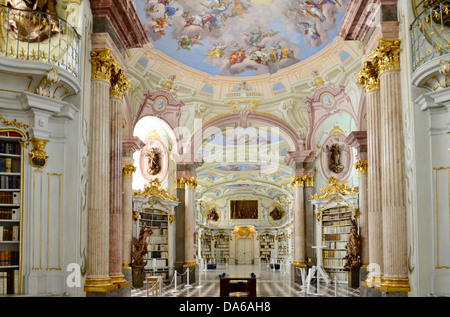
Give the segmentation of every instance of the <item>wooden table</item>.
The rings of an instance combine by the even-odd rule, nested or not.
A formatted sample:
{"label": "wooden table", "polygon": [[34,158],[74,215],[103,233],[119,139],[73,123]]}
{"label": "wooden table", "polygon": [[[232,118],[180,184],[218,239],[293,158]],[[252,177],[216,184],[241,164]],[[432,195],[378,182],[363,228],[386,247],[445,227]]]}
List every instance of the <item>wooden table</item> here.
{"label": "wooden table", "polygon": [[[149,286],[151,281],[152,287],[152,296],[155,297],[155,293],[157,297],[158,295],[158,287],[159,289],[160,296],[162,293],[162,276],[149,276],[151,277],[146,277],[147,287],[147,297],[149,297]],[[156,289],[156,293],[155,291]]]}
{"label": "wooden table", "polygon": [[256,297],[256,278],[220,278],[220,297],[228,297],[239,296]]}

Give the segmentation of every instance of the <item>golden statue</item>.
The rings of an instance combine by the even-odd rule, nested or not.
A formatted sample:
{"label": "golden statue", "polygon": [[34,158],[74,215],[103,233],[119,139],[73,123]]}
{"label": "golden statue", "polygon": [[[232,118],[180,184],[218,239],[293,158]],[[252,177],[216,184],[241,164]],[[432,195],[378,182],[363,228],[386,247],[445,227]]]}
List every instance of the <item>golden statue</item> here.
{"label": "golden statue", "polygon": [[160,171],[161,169],[158,162],[158,153],[156,149],[157,148],[152,148],[151,152],[148,155],[147,153],[148,159],[148,167],[149,165],[147,172],[151,175],[157,175]]}
{"label": "golden statue", "polygon": [[348,271],[355,271],[359,269],[361,265],[360,260],[360,247],[361,249],[360,237],[357,231],[357,220],[352,218],[351,221],[352,228],[350,233],[349,240],[346,246],[346,251],[347,255],[345,257],[346,263],[344,269]]}
{"label": "golden statue", "polygon": [[[9,14],[9,19],[6,23],[5,27],[20,41],[31,42],[43,41],[58,33],[59,33],[59,20],[54,20],[54,17],[50,17],[49,15],[57,16],[56,7],[56,0],[6,0],[5,6],[15,10],[11,10]],[[26,11],[30,11],[27,14]]]}

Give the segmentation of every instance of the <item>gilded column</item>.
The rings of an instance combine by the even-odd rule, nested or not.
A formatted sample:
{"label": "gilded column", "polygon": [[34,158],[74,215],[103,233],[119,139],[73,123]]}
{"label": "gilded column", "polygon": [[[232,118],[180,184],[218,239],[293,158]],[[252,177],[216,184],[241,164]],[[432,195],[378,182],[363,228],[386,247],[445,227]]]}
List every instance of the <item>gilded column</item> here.
{"label": "gilded column", "polygon": [[130,284],[125,279],[122,269],[123,263],[123,242],[122,238],[123,232],[122,197],[122,117],[123,93],[129,90],[130,83],[124,74],[123,70],[116,65],[113,70],[111,75],[110,102],[111,106],[110,113],[111,122],[110,129],[110,181],[109,185],[110,195],[110,230],[109,234],[110,240],[110,248],[109,252],[110,266],[110,275],[112,282],[120,287],[124,287]]}
{"label": "gilded column", "polygon": [[91,51],[92,77],[91,96],[91,106],[89,154],[89,187],[87,260],[86,265],[87,275],[84,287],[84,292],[107,292],[117,288],[111,281],[109,274],[109,198],[110,171],[109,167],[110,135],[110,82],[112,69],[115,62],[109,49]]}
{"label": "gilded column", "polygon": [[371,56],[365,64],[364,68],[358,75],[358,79],[361,84],[365,86],[366,94],[367,128],[367,203],[368,213],[367,211],[369,250],[369,264],[367,280],[366,279],[367,286],[372,287],[379,284],[383,270],[383,241],[382,230],[383,224],[382,220],[381,189],[381,145],[381,125],[380,92],[378,65],[375,57]]}
{"label": "gilded column", "polygon": [[185,190],[185,250],[185,256],[184,267],[192,267],[197,265],[195,258],[194,238],[195,226],[196,226],[195,217],[196,206],[195,201],[195,188],[197,187],[197,183],[194,177],[186,177],[180,179],[180,183],[184,184]]}
{"label": "gilded column", "polygon": [[407,239],[406,216],[404,155],[403,124],[401,97],[400,62],[400,40],[380,39],[377,51],[380,74],[380,95],[382,140],[383,144],[381,153],[383,165],[381,171],[382,183],[383,235],[383,253],[384,263],[381,290],[387,292],[409,292],[410,288],[408,276],[407,253]]}

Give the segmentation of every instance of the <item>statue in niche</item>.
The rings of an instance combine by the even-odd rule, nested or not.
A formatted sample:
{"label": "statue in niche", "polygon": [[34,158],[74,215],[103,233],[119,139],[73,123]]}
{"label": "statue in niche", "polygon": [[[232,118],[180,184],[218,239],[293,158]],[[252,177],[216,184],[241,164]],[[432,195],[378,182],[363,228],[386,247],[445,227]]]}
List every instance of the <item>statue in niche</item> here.
{"label": "statue in niche", "polygon": [[[5,5],[12,9],[17,9],[17,11],[13,10],[9,13],[9,19],[6,23],[5,27],[20,41],[30,42],[32,43],[45,40],[54,35],[60,32],[56,9],[56,0],[6,0]],[[29,14],[22,11],[29,11]],[[20,16],[18,12],[23,12]],[[55,17],[50,17],[49,15],[53,15]],[[41,14],[37,11],[44,12]]]}
{"label": "statue in niche", "polygon": [[219,217],[219,216],[215,208],[213,208],[207,213],[207,217],[209,221],[213,221],[214,222],[218,221]]}
{"label": "statue in niche", "polygon": [[360,260],[360,250],[361,252],[360,243],[360,237],[358,233],[357,224],[356,220],[352,218],[351,223],[352,227],[349,236],[349,240],[346,246],[346,255],[345,257],[346,263],[344,267],[346,271],[354,271],[359,269],[361,265]]}
{"label": "statue in niche", "polygon": [[283,212],[277,207],[275,207],[269,214],[272,219],[275,220],[280,220],[283,216]]}
{"label": "statue in niche", "polygon": [[330,160],[330,164],[329,166],[330,170],[336,173],[341,173],[344,168],[340,161],[341,155],[340,149],[338,144],[334,144],[330,146],[326,144],[326,149],[331,152]]}
{"label": "statue in niche", "polygon": [[156,148],[152,148],[151,152],[148,155],[147,153],[148,159],[148,168],[147,172],[151,175],[157,175],[160,171],[161,169],[159,165],[159,156]]}

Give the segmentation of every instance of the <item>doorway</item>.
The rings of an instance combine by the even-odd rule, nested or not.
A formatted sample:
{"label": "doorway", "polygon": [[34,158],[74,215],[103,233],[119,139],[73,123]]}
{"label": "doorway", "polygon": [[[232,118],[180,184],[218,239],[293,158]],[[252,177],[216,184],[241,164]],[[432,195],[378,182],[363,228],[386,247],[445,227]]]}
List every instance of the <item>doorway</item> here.
{"label": "doorway", "polygon": [[252,240],[248,238],[244,238],[242,239],[238,239],[238,247],[237,254],[238,264],[252,264],[253,253],[252,250]]}

